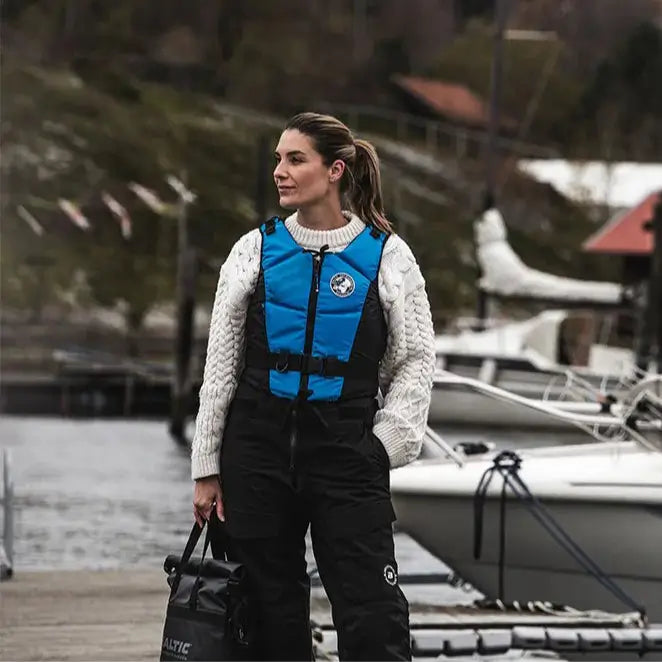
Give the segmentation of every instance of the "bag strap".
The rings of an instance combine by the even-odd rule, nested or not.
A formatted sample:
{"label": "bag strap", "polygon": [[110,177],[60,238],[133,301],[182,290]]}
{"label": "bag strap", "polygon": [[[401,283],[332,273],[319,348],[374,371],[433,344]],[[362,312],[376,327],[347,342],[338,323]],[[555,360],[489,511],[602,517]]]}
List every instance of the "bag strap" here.
{"label": "bag strap", "polygon": [[[197,522],[195,522],[192,529],[180,560],[179,567],[180,569],[189,561],[203,530],[204,526],[200,527]],[[177,573],[180,574],[181,570]]]}
{"label": "bag strap", "polygon": [[224,522],[218,519],[215,509],[213,509],[209,523],[208,531],[213,527],[214,530],[210,537],[212,554],[212,558],[219,559],[228,560],[229,538],[226,526]]}
{"label": "bag strap", "polygon": [[[200,561],[196,578],[194,582],[189,600],[189,605],[192,610],[197,609],[197,601],[200,584],[200,579],[204,561],[211,543],[212,545],[212,557],[217,558],[214,553],[214,546],[212,541],[220,537],[223,547],[223,558],[227,561],[227,536],[225,528],[218,518],[214,508],[211,513],[209,521],[207,523],[207,527],[201,560]],[[212,526],[216,527],[218,532],[217,536],[212,534]],[[199,539],[200,533],[198,533],[195,540]],[[216,552],[220,551],[216,545]]]}
{"label": "bag strap", "polygon": [[[211,543],[212,554],[213,558],[223,558],[227,560],[227,552],[229,544],[229,540],[225,525],[218,518],[215,509],[212,509],[210,520],[201,527],[195,521],[179,563],[180,568],[189,561],[205,527],[207,524],[207,529],[204,546],[203,559],[207,549]],[[214,529],[213,535],[212,528]]]}
{"label": "bag strap", "polygon": [[189,600],[189,605],[190,609],[195,610],[197,609],[197,601],[200,584],[200,579],[204,560],[210,544],[210,532],[211,528],[208,522],[204,543],[202,556],[198,567],[198,571],[193,585],[191,589],[191,594]]}
{"label": "bag strap", "polygon": [[[212,540],[211,531],[211,520],[216,518],[216,523],[220,526],[221,524],[216,517],[214,509],[212,512],[209,522],[205,522],[201,528],[196,521],[193,526],[177,568],[171,590],[176,591],[182,576],[184,566],[190,559],[195,548],[206,525],[207,530],[203,547],[203,551],[192,593],[190,602],[193,609],[197,601],[197,589],[199,584],[202,565]],[[212,543],[212,554],[214,555],[214,546]]]}

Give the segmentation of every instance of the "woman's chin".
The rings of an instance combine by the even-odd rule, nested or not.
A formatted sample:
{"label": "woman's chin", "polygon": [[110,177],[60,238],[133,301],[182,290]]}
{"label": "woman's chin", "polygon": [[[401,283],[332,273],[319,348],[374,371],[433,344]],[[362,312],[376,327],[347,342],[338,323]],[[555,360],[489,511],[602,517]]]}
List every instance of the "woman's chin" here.
{"label": "woman's chin", "polygon": [[297,208],[296,201],[292,197],[288,196],[279,196],[279,204],[281,208],[289,210],[293,210]]}

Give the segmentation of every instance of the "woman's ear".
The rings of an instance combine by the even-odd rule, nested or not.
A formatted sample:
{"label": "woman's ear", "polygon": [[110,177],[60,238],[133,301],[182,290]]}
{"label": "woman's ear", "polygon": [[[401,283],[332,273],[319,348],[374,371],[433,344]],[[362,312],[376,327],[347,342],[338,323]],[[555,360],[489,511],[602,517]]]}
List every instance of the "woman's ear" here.
{"label": "woman's ear", "polygon": [[339,181],[342,177],[346,167],[346,163],[338,158],[331,166],[329,172],[329,178],[331,182],[335,182]]}

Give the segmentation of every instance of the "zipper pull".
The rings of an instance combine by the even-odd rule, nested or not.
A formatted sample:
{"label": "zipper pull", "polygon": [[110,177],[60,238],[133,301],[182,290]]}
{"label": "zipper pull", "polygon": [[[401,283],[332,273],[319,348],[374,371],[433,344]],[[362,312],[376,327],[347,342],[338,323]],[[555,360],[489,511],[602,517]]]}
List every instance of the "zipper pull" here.
{"label": "zipper pull", "polygon": [[319,289],[321,270],[321,266],[324,255],[327,250],[330,247],[326,244],[320,248],[319,252],[315,254],[314,258],[315,262],[315,292],[319,294]]}

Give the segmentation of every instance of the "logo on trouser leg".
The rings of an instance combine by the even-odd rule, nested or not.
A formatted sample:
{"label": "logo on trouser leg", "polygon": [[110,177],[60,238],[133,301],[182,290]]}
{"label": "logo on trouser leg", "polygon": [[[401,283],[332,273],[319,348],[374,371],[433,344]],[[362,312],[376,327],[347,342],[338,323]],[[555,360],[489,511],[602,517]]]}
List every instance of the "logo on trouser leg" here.
{"label": "logo on trouser leg", "polygon": [[396,571],[392,565],[386,564],[383,571],[384,578],[387,584],[391,586],[395,586],[397,584],[398,576]]}

